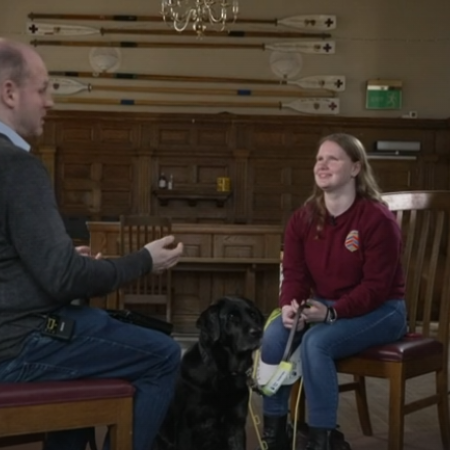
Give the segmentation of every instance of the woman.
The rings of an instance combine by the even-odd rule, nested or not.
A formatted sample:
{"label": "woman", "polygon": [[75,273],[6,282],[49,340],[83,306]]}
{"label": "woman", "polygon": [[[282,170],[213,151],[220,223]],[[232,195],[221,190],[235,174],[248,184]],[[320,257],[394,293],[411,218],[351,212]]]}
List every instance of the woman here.
{"label": "woman", "polygon": [[[334,361],[355,354],[369,347],[399,340],[406,331],[406,312],[404,300],[404,279],[400,261],[401,247],[401,233],[393,215],[383,203],[362,143],[352,135],[334,134],[321,139],[314,168],[315,184],[313,194],[291,217],[285,231],[282,283],[280,297],[281,315],[270,324],[264,334],[261,357],[265,363],[275,365],[281,360],[298,305],[306,305],[301,314],[296,335],[296,345],[300,345],[304,386],[308,408],[309,435],[306,450],[329,450],[335,431],[339,396],[337,374]],[[286,430],[290,386],[284,384],[274,395],[263,399],[264,425],[264,437],[270,450],[283,450],[289,448]]]}

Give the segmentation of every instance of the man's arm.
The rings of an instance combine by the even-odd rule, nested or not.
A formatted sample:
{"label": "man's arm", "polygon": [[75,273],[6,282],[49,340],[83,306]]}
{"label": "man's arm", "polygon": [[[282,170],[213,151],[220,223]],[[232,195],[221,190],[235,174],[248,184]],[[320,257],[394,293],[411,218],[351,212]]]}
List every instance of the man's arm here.
{"label": "man's arm", "polygon": [[67,234],[62,220],[60,216],[48,174],[39,160],[33,156],[26,153],[17,152],[17,156],[10,160],[5,187],[7,229],[10,240],[24,266],[32,275],[38,284],[54,299],[64,302],[80,297],[87,297],[115,290],[121,285],[150,271],[152,267],[152,258],[146,248],[116,260],[97,260],[80,256],[74,248],[71,239]]}
{"label": "man's arm", "polygon": [[285,231],[283,255],[283,279],[280,296],[280,306],[289,305],[295,299],[299,304],[304,300],[309,298],[312,282],[308,269],[305,262],[304,247],[303,242],[305,229],[304,214],[304,210],[297,210],[289,221]]}

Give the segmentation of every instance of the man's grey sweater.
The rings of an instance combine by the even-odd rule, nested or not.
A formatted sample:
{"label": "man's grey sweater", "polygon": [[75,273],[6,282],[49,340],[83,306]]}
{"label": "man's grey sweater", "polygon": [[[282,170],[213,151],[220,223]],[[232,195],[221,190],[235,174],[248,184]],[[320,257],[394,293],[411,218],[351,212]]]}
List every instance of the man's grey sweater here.
{"label": "man's grey sweater", "polygon": [[0,361],[16,357],[20,352],[26,338],[32,331],[41,328],[44,320],[38,315],[55,311],[75,299],[101,295],[115,290],[121,285],[149,272],[152,266],[150,253],[145,249],[115,260],[96,260],[81,256],[77,253],[60,217],[49,175],[40,160],[33,155],[13,145],[6,136],[0,134]]}

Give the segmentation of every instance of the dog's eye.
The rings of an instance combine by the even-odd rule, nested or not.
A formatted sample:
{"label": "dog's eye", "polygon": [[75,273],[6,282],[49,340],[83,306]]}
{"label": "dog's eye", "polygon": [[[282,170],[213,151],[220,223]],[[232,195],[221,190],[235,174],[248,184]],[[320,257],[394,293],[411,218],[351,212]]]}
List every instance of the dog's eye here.
{"label": "dog's eye", "polygon": [[239,315],[235,312],[229,312],[227,316],[227,319],[231,321],[235,321],[239,319]]}

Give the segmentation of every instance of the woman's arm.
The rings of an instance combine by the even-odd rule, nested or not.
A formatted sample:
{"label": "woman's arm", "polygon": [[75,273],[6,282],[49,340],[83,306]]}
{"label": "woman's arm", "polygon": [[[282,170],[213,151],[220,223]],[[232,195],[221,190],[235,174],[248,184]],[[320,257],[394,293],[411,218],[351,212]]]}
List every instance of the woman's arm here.
{"label": "woman's arm", "polygon": [[401,254],[401,231],[393,216],[387,214],[379,214],[369,218],[370,222],[360,233],[360,240],[362,251],[362,278],[360,283],[350,292],[335,302],[334,307],[338,317],[352,317],[362,315],[375,309],[386,300],[404,297],[404,285],[403,274],[400,262]]}
{"label": "woman's arm", "polygon": [[294,298],[299,304],[304,300],[309,298],[312,285],[311,278],[305,262],[304,251],[304,239],[307,228],[304,207],[294,213],[290,219],[285,230],[284,243],[284,250],[282,266],[283,276],[280,297],[280,306],[290,305]]}

